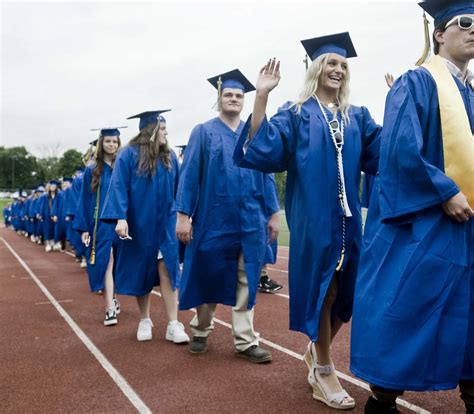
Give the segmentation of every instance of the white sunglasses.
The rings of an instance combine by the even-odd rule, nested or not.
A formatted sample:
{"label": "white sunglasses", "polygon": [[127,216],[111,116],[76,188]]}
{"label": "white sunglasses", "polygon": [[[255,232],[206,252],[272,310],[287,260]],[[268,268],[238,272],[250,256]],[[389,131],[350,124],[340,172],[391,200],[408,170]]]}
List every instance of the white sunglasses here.
{"label": "white sunglasses", "polygon": [[462,16],[457,16],[452,19],[446,24],[445,28],[447,28],[457,21],[457,23],[458,27],[464,30],[467,30],[472,28],[474,24],[474,22],[473,24],[474,18],[470,16],[460,15]]}

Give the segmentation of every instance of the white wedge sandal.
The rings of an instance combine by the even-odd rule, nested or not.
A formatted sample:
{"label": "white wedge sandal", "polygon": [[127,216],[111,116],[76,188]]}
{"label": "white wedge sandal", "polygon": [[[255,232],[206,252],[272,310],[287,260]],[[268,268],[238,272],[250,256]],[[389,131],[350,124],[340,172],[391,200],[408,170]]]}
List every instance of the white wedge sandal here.
{"label": "white wedge sandal", "polygon": [[309,370],[308,379],[313,391],[313,398],[324,403],[329,407],[342,410],[347,410],[355,407],[355,400],[348,394],[346,390],[342,389],[342,391],[330,394],[323,385],[323,382],[317,377],[323,378],[333,373],[335,369],[333,364],[323,366],[314,361],[312,369]]}

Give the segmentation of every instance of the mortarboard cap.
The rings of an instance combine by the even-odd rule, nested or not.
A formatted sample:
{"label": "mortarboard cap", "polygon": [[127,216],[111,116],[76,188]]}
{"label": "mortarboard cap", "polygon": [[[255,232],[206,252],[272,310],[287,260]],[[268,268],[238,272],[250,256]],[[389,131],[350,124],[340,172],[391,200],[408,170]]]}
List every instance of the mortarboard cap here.
{"label": "mortarboard cap", "polygon": [[45,190],[44,186],[40,185],[39,185],[35,191],[37,193],[42,192],[46,191]]}
{"label": "mortarboard cap", "polygon": [[207,79],[218,91],[219,96],[224,87],[225,88],[241,89],[245,93],[250,92],[255,90],[254,86],[242,73],[239,69],[234,69],[234,70],[215,76],[211,78]]}
{"label": "mortarboard cap", "polygon": [[471,0],[425,0],[425,1],[418,3],[434,20],[435,27],[439,26],[442,23],[447,21],[456,16],[466,14],[474,14],[474,2]]}
{"label": "mortarboard cap", "polygon": [[71,177],[64,177],[63,180],[63,182],[67,182],[71,183],[73,182],[73,178]]}
{"label": "mortarboard cap", "polygon": [[[111,127],[99,128],[91,129],[91,131],[100,131],[100,135],[104,137],[107,136],[120,136],[120,132],[119,129],[126,128],[128,127],[126,126],[119,126],[117,127]],[[97,143],[98,139],[96,139],[89,144],[94,145]]]}
{"label": "mortarboard cap", "polygon": [[140,120],[139,126],[139,130],[143,130],[145,128],[149,125],[158,122],[158,117],[161,123],[162,122],[166,123],[166,120],[161,114],[171,111],[171,109],[168,109],[164,110],[149,111],[128,117],[127,119],[132,119],[139,118]]}
{"label": "mortarboard cap", "polygon": [[56,186],[60,185],[60,182],[57,180],[50,180],[49,183],[51,185],[56,185]]}
{"label": "mortarboard cap", "polygon": [[303,40],[301,42],[311,60],[314,60],[323,54],[334,53],[346,58],[356,57],[357,55],[349,33],[348,31],[341,33]]}

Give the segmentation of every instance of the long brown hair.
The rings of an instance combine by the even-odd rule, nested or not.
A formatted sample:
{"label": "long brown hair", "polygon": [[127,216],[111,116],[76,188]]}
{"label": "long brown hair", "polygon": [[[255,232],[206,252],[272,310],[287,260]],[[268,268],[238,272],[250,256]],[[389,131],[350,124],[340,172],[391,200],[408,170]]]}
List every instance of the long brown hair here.
{"label": "long brown hair", "polygon": [[[90,187],[92,192],[96,192],[100,182],[100,178],[104,168],[105,162],[104,158],[105,152],[103,146],[104,137],[100,136],[97,143],[97,147],[94,159],[95,167],[92,173],[91,185]],[[112,160],[112,167],[115,160],[116,155],[121,144],[120,136],[117,136],[118,143],[118,147],[117,152],[113,155]]]}
{"label": "long brown hair", "polygon": [[160,124],[159,121],[156,123],[150,124],[140,131],[139,134],[129,141],[129,145],[132,146],[138,147],[139,153],[138,175],[149,176],[154,176],[156,169],[156,164],[159,160],[169,171],[171,168],[171,153],[168,143],[163,144],[159,144],[158,135]]}

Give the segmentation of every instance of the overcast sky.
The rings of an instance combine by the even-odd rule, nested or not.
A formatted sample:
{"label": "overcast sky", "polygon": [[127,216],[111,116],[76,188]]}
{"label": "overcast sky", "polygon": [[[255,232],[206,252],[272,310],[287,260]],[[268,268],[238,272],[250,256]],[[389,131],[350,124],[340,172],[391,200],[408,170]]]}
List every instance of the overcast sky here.
{"label": "overcast sky", "polygon": [[[74,2],[40,2],[2,1],[1,6],[1,129],[0,145],[8,147],[22,145],[40,157],[48,148],[85,150],[88,142],[97,136],[88,129],[110,125],[128,125],[121,135],[125,143],[138,132],[138,120],[127,121],[126,117],[143,111],[167,108],[174,109],[166,117],[171,145],[185,144],[194,125],[218,115],[212,108],[217,92],[205,79],[238,67],[253,82],[266,59],[275,56],[281,60],[282,81],[270,96],[269,115],[273,114],[282,103],[296,98],[301,88],[304,76],[304,50],[299,40],[344,31],[350,32],[359,57],[350,60],[351,76],[351,100],[353,104],[367,106],[376,120],[382,122],[384,101],[387,89],[382,75],[388,70],[396,76],[413,67],[423,48],[422,12],[415,0],[386,1],[382,0],[286,0],[220,1],[200,0],[159,0],[152,2],[110,2],[106,1]],[[254,93],[246,94],[246,105],[241,118],[246,119],[253,105]]]}

